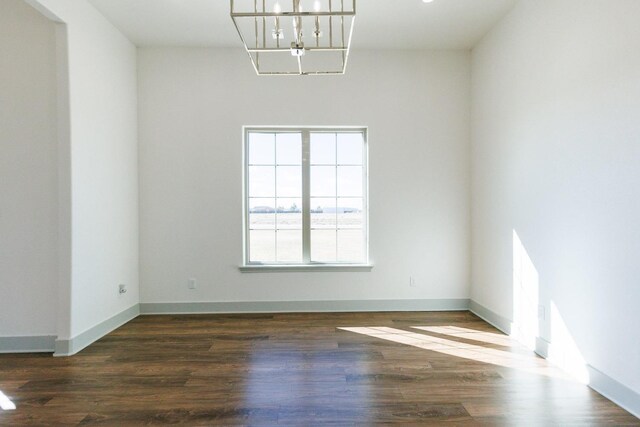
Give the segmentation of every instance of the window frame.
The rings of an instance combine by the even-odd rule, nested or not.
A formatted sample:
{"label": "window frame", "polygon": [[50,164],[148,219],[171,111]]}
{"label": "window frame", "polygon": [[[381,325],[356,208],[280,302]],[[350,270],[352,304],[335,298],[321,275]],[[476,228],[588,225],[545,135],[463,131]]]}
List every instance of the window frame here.
{"label": "window frame", "polygon": [[[367,271],[373,267],[369,260],[369,189],[368,128],[364,126],[243,126],[242,133],[242,207],[243,229],[243,262],[239,269],[243,272],[254,272],[263,270],[280,271]],[[249,173],[249,133],[270,133],[300,133],[302,140],[302,157],[301,161],[302,179],[302,215],[303,253],[302,262],[298,263],[286,262],[250,262]],[[310,238],[311,234],[310,213],[311,208],[310,181],[310,135],[315,132],[326,133],[361,133],[363,137],[363,155],[362,162],[363,174],[362,209],[364,241],[363,246],[364,258],[362,262],[326,262],[312,261],[310,252],[311,248]],[[336,167],[340,165],[336,158]]]}

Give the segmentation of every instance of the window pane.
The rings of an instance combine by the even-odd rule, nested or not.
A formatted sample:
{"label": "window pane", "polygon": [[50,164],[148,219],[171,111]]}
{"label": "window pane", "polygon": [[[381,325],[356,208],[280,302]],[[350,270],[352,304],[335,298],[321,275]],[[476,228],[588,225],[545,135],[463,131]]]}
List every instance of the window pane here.
{"label": "window pane", "polygon": [[341,262],[364,262],[364,230],[338,230],[337,235],[338,241],[337,260]]}
{"label": "window pane", "polygon": [[250,262],[275,262],[275,237],[276,233],[275,231],[259,230],[250,230]]}
{"label": "window pane", "polygon": [[[305,262],[303,255],[309,249],[312,262],[327,263],[359,263],[365,261],[367,235],[366,218],[364,208],[366,204],[366,178],[363,174],[366,168],[366,148],[364,132],[347,128],[307,130],[309,129],[248,130],[246,134],[246,180],[247,262],[268,264],[279,263],[299,264]],[[309,173],[309,200],[303,200],[302,178]],[[302,204],[310,204],[310,223],[303,226]],[[310,232],[309,247],[303,247],[303,236]],[[307,149],[309,158],[302,158]]]}
{"label": "window pane", "polygon": [[348,197],[363,196],[363,185],[362,166],[338,166],[337,172],[338,188],[338,196]]}
{"label": "window pane", "polygon": [[300,133],[280,133],[276,135],[276,152],[277,164],[296,165],[301,165],[302,139]]}
{"label": "window pane", "polygon": [[275,200],[271,198],[249,198],[249,229],[275,229]]}
{"label": "window pane", "polygon": [[311,166],[310,171],[310,192],[311,197],[328,197],[336,195],[336,166]]}
{"label": "window pane", "polygon": [[249,133],[249,164],[260,165],[271,165],[275,164],[275,135],[272,133]]}
{"label": "window pane", "polygon": [[277,262],[289,262],[298,263],[302,262],[302,230],[281,230],[277,232]]}
{"label": "window pane", "polygon": [[363,164],[363,135],[360,133],[339,133],[337,136],[337,164],[346,164],[359,165]]}
{"label": "window pane", "polygon": [[277,182],[277,197],[302,197],[302,171],[301,166],[276,166]]}
{"label": "window pane", "polygon": [[277,225],[278,229],[302,229],[302,198],[279,198],[277,201]]}
{"label": "window pane", "polygon": [[275,167],[271,166],[249,166],[249,197],[275,197]]}
{"label": "window pane", "polygon": [[336,137],[334,133],[310,133],[310,164],[336,164]]}
{"label": "window pane", "polygon": [[311,206],[311,229],[336,229],[336,198],[313,198],[310,200]]}
{"label": "window pane", "polygon": [[336,230],[311,230],[311,260],[318,262],[336,262]]}
{"label": "window pane", "polygon": [[339,198],[337,203],[338,209],[337,222],[338,220],[338,228],[360,229],[363,225],[362,198]]}

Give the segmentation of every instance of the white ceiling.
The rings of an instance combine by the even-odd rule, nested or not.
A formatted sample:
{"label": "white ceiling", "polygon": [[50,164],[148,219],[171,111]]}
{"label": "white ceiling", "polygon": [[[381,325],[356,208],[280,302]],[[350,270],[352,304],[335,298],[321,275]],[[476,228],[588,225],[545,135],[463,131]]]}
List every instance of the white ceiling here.
{"label": "white ceiling", "polygon": [[[470,49],[513,7],[517,0],[436,0],[426,4],[419,0],[358,0],[352,48],[421,49]],[[137,46],[183,46],[216,47],[240,47],[241,43],[229,15],[230,4],[228,0],[88,0],[99,10]]]}

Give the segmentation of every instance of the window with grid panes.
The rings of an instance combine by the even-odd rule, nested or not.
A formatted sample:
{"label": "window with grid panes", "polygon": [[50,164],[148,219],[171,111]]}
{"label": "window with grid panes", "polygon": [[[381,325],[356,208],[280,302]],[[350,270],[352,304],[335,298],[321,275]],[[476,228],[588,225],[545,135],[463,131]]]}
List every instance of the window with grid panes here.
{"label": "window with grid panes", "polygon": [[368,262],[367,209],[367,155],[366,128],[245,128],[245,265],[307,265],[330,264],[364,264]]}

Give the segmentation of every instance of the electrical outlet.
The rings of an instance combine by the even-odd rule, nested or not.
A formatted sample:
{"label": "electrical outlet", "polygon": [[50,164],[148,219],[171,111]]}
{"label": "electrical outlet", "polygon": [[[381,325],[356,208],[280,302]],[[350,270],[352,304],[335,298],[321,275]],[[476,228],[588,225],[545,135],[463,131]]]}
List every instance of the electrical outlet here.
{"label": "electrical outlet", "polygon": [[416,286],[416,282],[414,277],[412,276],[410,276],[409,281],[409,285],[410,287],[414,287]]}
{"label": "electrical outlet", "polygon": [[126,285],[124,284],[120,284],[119,287],[119,294],[125,294],[127,291]]}
{"label": "electrical outlet", "polygon": [[197,288],[197,282],[195,278],[190,278],[188,281],[188,289],[189,289],[193,290]]}

